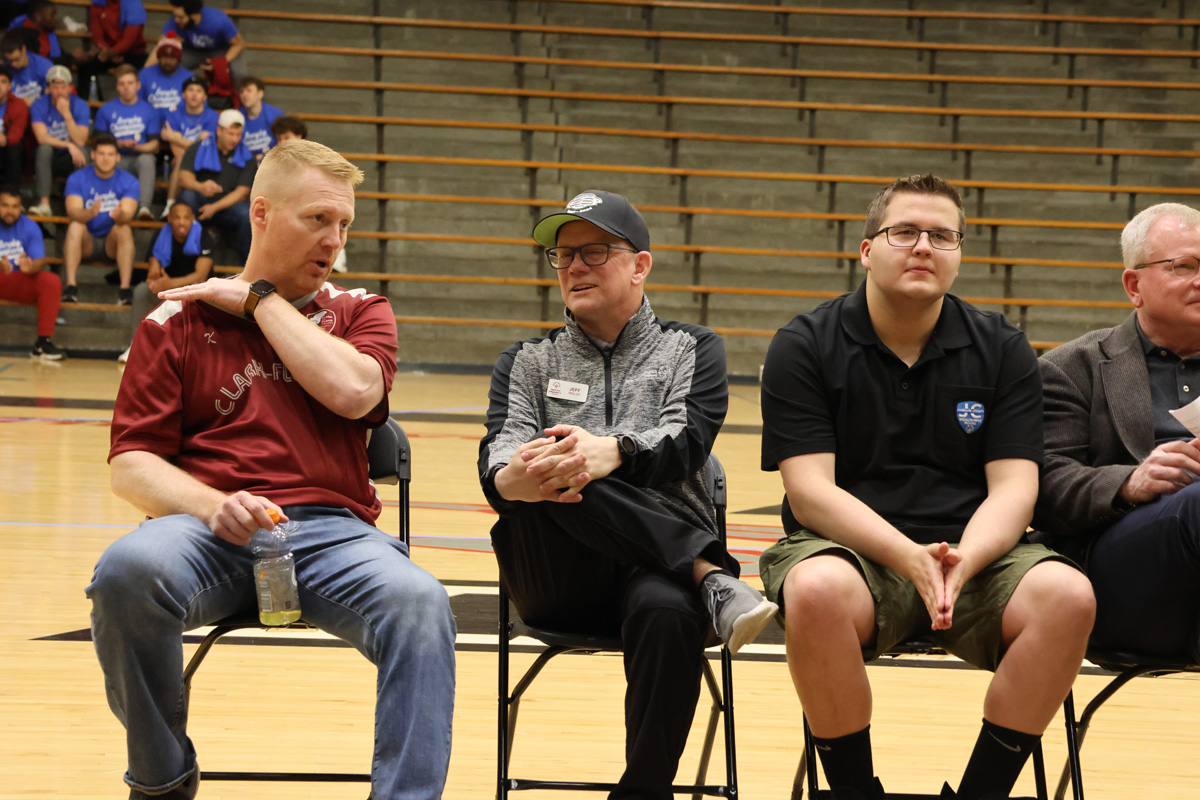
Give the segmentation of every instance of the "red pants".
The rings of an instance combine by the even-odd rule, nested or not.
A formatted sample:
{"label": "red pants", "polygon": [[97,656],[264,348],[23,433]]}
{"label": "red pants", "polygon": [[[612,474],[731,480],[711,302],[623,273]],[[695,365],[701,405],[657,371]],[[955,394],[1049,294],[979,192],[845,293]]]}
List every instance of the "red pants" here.
{"label": "red pants", "polygon": [[61,301],[61,280],[56,274],[43,270],[31,275],[18,271],[8,271],[0,272],[0,299],[10,300],[23,304],[37,304],[37,336],[52,337]]}

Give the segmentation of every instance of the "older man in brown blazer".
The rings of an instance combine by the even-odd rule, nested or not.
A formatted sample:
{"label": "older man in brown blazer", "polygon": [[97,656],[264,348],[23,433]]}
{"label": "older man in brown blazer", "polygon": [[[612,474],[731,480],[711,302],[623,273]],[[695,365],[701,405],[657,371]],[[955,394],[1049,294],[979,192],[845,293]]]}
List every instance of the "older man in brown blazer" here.
{"label": "older man in brown blazer", "polygon": [[1045,461],[1033,523],[1056,549],[1081,563],[1094,584],[1098,613],[1091,640],[1093,646],[1130,649],[1149,654],[1200,659],[1200,485],[1200,441],[1168,412],[1200,398],[1200,210],[1168,202],[1145,209],[1126,225],[1121,240],[1125,269],[1121,279],[1135,311],[1119,326],[1091,332],[1044,355],[1040,361],[1045,394]]}

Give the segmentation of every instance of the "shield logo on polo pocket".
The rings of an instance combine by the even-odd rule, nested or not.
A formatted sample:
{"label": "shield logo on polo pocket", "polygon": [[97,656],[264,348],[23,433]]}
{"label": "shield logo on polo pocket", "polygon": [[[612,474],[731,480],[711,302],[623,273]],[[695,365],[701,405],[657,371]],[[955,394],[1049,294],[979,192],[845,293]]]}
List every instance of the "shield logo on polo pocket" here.
{"label": "shield logo on polo pocket", "polygon": [[985,408],[982,403],[975,401],[962,401],[957,404],[956,411],[958,423],[965,433],[971,434],[982,426],[985,415]]}

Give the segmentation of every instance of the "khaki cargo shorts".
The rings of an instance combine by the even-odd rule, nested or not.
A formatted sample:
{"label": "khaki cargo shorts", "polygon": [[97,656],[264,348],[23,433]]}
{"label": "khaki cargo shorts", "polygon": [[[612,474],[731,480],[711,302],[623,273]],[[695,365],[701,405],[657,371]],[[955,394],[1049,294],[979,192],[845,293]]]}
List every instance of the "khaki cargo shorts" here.
{"label": "khaki cargo shorts", "polygon": [[889,568],[872,562],[849,549],[805,528],[785,537],[763,552],[760,558],[760,571],[767,598],[779,603],[780,609],[778,620],[781,624],[785,608],[780,595],[788,572],[797,564],[816,555],[839,555],[856,565],[862,574],[875,601],[877,635],[874,644],[863,649],[864,662],[874,660],[897,644],[915,637],[929,640],[974,666],[991,671],[996,669],[1002,655],[1002,614],[1018,583],[1035,564],[1048,560],[1059,561],[1075,566],[1070,560],[1041,545],[1021,543],[982,570],[964,585],[955,604],[952,628],[942,631],[931,631],[929,616],[922,598],[912,582]]}

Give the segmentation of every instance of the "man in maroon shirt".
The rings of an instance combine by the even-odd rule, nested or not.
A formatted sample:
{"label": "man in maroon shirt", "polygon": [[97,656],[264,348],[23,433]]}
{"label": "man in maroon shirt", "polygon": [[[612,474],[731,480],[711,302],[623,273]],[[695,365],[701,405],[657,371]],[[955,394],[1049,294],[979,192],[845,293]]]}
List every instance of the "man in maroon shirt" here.
{"label": "man in maroon shirt", "polygon": [[12,79],[12,70],[5,64],[0,64],[0,187],[16,184],[20,182],[23,170],[26,145],[24,140],[29,127],[29,108],[25,101],[11,93]]}
{"label": "man in maroon shirt", "polygon": [[89,10],[89,25],[93,49],[77,57],[77,93],[87,98],[91,78],[106,72],[119,65],[128,63],[140,69],[144,66],[148,56],[144,32],[146,13],[142,0],[93,0]]}
{"label": "man in maroon shirt", "polygon": [[151,519],[112,545],[100,559],[87,595],[93,600],[93,636],[113,711],[127,728],[130,796],[191,799],[197,788],[196,754],[186,732],[181,642],[183,631],[255,609],[254,557],[247,545],[257,529],[274,529],[268,510],[301,525],[290,535],[303,619],[351,643],[379,667],[372,793],[377,798],[439,798],[448,766],[454,685],[454,623],[446,593],[436,579],[409,561],[406,545],[373,526],[381,505],[367,476],[366,435],[388,418],[388,393],[395,370],[396,325],[386,298],[325,283],[354,215],[354,188],[363,173],[330,149],[312,141],[296,141],[274,149],[261,165],[251,193],[252,248],[242,274],[160,293],[165,302],[138,327],[114,410],[110,458],[113,491]]}

